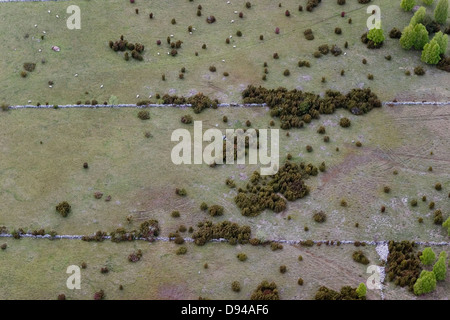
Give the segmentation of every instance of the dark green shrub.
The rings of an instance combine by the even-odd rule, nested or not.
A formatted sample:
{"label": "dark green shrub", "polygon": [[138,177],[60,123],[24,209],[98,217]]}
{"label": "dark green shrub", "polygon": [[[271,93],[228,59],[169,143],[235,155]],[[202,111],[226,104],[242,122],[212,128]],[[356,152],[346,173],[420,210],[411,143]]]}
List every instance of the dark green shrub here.
{"label": "dark green shrub", "polygon": [[386,271],[388,281],[394,281],[395,284],[403,287],[407,286],[411,292],[415,283],[422,269],[420,260],[417,253],[414,251],[415,243],[407,241],[398,242],[390,241],[389,244],[389,252]]}
{"label": "dark green shrub", "polygon": [[342,54],[342,48],[341,50],[338,46],[334,45],[333,45],[330,51],[334,56],[338,56]]}
{"label": "dark green shrub", "polygon": [[209,69],[210,72],[216,72],[216,67],[214,66],[210,66]]}
{"label": "dark green shrub", "polygon": [[319,222],[317,223],[322,223],[326,221],[326,214],[322,211],[321,211],[314,213],[313,216],[314,221]]}
{"label": "dark green shrub", "polygon": [[56,207],[56,211],[63,217],[67,217],[67,216],[70,212],[71,211],[71,207],[67,201],[62,201],[64,202],[60,202]]}
{"label": "dark green shrub", "polygon": [[301,241],[300,244],[301,246],[310,247],[314,246],[314,241],[310,240],[304,240],[306,241]]}
{"label": "dark green shrub", "polygon": [[186,190],[183,188],[182,189],[176,188],[175,193],[180,196],[186,196],[187,194]]}
{"label": "dark green shrub", "polygon": [[350,119],[349,119],[345,117],[341,118],[339,123],[341,127],[345,128],[350,127],[351,123]]}
{"label": "dark green shrub", "polygon": [[402,35],[402,32],[398,29],[394,27],[390,32],[389,35],[390,38],[395,39],[400,39]]}
{"label": "dark green shrub", "polygon": [[326,130],[324,126],[320,126],[317,130],[317,133],[321,134],[325,134],[326,132]]}
{"label": "dark green shrub", "polygon": [[26,73],[28,72],[22,71],[21,70],[20,74],[22,78],[26,78],[28,74]]}
{"label": "dark green shrub", "polygon": [[442,186],[441,183],[437,183],[435,184],[435,188],[437,191],[441,191],[442,190]]}
{"label": "dark green shrub", "polygon": [[281,265],[279,268],[280,273],[284,274],[285,272],[286,274],[287,269],[288,268],[284,265]]}
{"label": "dark green shrub", "polygon": [[246,2],[245,7],[246,5],[246,8],[250,9],[251,7],[251,3],[250,2]]}
{"label": "dark green shrub", "polygon": [[271,249],[272,251],[281,250],[283,249],[283,246],[280,244],[275,242],[271,242]]}
{"label": "dark green shrub", "polygon": [[297,282],[298,285],[303,286],[304,282],[302,278],[299,278]]}
{"label": "dark green shrub", "polygon": [[424,67],[418,66],[414,68],[414,73],[419,76],[421,76],[425,75],[425,70],[422,68]]}
{"label": "dark green shrub", "polygon": [[36,65],[37,64],[33,63],[27,62],[29,63],[24,63],[23,66],[24,69],[29,72],[33,72],[35,69]]}
{"label": "dark green shrub", "polygon": [[279,293],[277,287],[277,286],[274,282],[270,283],[267,281],[262,281],[254,291],[251,296],[250,300],[279,300]]}
{"label": "dark green shrub", "polygon": [[434,213],[434,224],[438,225],[442,225],[444,221],[443,214],[442,216],[442,211],[440,210],[436,210]]}
{"label": "dark green shrub", "polygon": [[248,260],[247,259],[247,255],[244,253],[239,253],[237,256],[238,260],[243,262],[244,261]]}
{"label": "dark green shrub", "polygon": [[232,281],[231,287],[234,292],[240,292],[241,288],[240,283],[238,281],[234,281],[233,283]]}
{"label": "dark green shrub", "polygon": [[180,212],[176,210],[171,212],[171,216],[174,218],[176,218],[180,217]]}
{"label": "dark green shrub", "polygon": [[329,136],[324,136],[324,142],[328,143],[330,140]]}
{"label": "dark green shrub", "polygon": [[176,19],[174,18],[172,18],[171,23],[173,25],[177,24],[176,23]]}
{"label": "dark green shrub", "polygon": [[284,76],[289,76],[290,75],[290,71],[287,69],[285,69],[283,73]]}
{"label": "dark green shrub", "polygon": [[142,110],[138,112],[138,118],[142,120],[146,120],[150,119],[150,115],[149,111],[145,110]]}
{"label": "dark green shrub", "polygon": [[367,258],[361,250],[357,251],[355,251],[352,256],[353,260],[359,263],[366,265],[370,263],[369,259]]}
{"label": "dark green shrub", "polygon": [[237,36],[240,37],[242,36],[242,33],[239,29],[236,33]]}
{"label": "dark green shrub", "polygon": [[176,251],[176,254],[179,255],[183,255],[187,253],[187,248],[185,246],[181,246],[183,247],[179,247]]}
{"label": "dark green shrub", "polygon": [[185,115],[181,117],[181,122],[185,124],[189,124],[193,122],[193,119],[191,115]]}
{"label": "dark green shrub", "polygon": [[334,33],[339,35],[342,34],[342,29],[338,27],[336,27],[334,32],[336,32]]}
{"label": "dark green shrub", "polygon": [[327,44],[323,44],[325,45],[322,45],[318,47],[318,51],[322,54],[325,55],[329,53],[329,46]]}
{"label": "dark green shrub", "polygon": [[218,205],[213,205],[209,207],[208,211],[209,215],[213,216],[219,216],[223,215],[224,211],[224,208],[222,206]]}

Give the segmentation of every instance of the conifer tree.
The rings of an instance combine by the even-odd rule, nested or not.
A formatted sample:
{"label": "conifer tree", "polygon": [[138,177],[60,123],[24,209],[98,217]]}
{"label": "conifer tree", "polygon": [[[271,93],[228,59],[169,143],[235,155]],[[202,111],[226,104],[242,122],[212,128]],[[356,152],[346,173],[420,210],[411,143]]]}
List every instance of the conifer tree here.
{"label": "conifer tree", "polygon": [[434,39],[429,42],[429,43],[425,45],[423,50],[422,52],[421,61],[425,62],[425,63],[433,65],[438,64],[441,59],[440,58],[440,47],[436,40]]}
{"label": "conifer tree", "polygon": [[441,24],[445,24],[448,16],[448,0],[439,0],[434,12],[435,21]]}
{"label": "conifer tree", "polygon": [[411,11],[415,5],[415,0],[401,0],[401,5],[400,3],[401,8],[405,11]]}

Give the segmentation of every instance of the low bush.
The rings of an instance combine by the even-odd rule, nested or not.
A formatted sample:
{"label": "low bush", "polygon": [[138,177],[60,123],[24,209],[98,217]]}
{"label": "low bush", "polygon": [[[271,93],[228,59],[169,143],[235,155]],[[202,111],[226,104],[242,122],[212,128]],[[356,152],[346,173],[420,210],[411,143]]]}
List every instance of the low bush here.
{"label": "low bush", "polygon": [[223,206],[217,205],[213,205],[209,207],[208,211],[209,215],[214,217],[217,216],[222,216],[224,212],[224,210]]}
{"label": "low bush", "polygon": [[242,261],[246,261],[248,257],[247,256],[245,253],[241,253],[237,254],[237,256],[238,260],[244,262]]}
{"label": "low bush", "polygon": [[238,281],[234,281],[233,283],[232,281],[231,287],[234,292],[240,292],[241,288],[241,286],[239,282]]}
{"label": "low bush", "polygon": [[185,115],[181,117],[181,122],[185,124],[189,124],[193,122],[193,119],[191,115]]}
{"label": "low bush", "polygon": [[320,212],[317,212],[313,214],[313,218],[315,222],[322,223],[326,221],[326,214],[322,211],[318,211]]}
{"label": "low bush", "polygon": [[366,265],[370,263],[369,259],[367,258],[361,250],[357,251],[355,251],[352,256],[353,260],[359,263]]}
{"label": "low bush", "polygon": [[277,287],[277,285],[273,282],[269,283],[268,281],[262,281],[258,286],[253,292],[250,298],[252,300],[279,300],[279,293]]}
{"label": "low bush", "polygon": [[421,76],[425,75],[425,71],[423,67],[419,66],[418,66],[414,68],[414,73],[419,76]]}
{"label": "low bush", "polygon": [[150,119],[150,115],[149,111],[145,110],[142,110],[138,112],[138,118],[142,120],[146,120]]}
{"label": "low bush", "polygon": [[344,117],[340,119],[339,125],[344,128],[347,128],[351,126],[351,122],[349,118]]}
{"label": "low bush", "polygon": [[67,217],[67,216],[71,211],[71,207],[67,201],[64,201],[60,203],[56,206],[56,211],[63,217]]}

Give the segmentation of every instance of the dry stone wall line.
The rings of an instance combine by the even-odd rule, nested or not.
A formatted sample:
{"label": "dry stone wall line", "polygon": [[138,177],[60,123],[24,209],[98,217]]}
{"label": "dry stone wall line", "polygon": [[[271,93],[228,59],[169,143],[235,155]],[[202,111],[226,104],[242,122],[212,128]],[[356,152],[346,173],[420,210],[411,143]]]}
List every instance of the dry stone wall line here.
{"label": "dry stone wall line", "polygon": [[[99,108],[141,108],[150,107],[154,108],[161,107],[172,107],[183,108],[192,107],[192,104],[150,104],[139,106],[135,104],[131,104],[103,105],[104,104],[90,105],[83,104],[77,105],[69,104],[67,105],[57,105],[58,107],[63,109],[68,108],[90,108],[94,109]],[[396,102],[388,101],[381,104],[386,105],[399,105],[397,106],[406,105],[428,105],[443,106],[450,105],[450,101],[444,102],[432,101],[426,102],[408,101],[404,101]],[[243,108],[252,107],[267,107],[267,103],[257,104],[226,103],[222,103],[217,105],[220,107],[239,107]],[[11,109],[52,109],[55,107],[52,105],[16,105],[8,107]]]}
{"label": "dry stone wall line", "polygon": [[[389,241],[365,241],[343,240],[313,240],[313,244],[327,244],[336,246],[338,242],[342,245],[348,244],[353,245],[357,243],[373,246],[377,246],[377,250],[382,260],[387,259],[387,253],[380,254],[378,247],[382,246],[387,247]],[[85,236],[81,235],[58,235],[52,236],[48,234],[44,235],[33,235],[29,233],[22,234],[19,236],[23,238],[42,239],[59,239],[80,240]],[[417,245],[436,246],[450,246],[450,242],[432,242],[414,241]],[[268,240],[269,242],[273,242],[283,244],[294,245],[298,245],[307,240],[282,240]],[[168,242],[172,240],[168,237],[156,237],[152,240],[157,241]],[[228,240],[223,238],[209,240],[209,242],[214,242],[219,243],[224,242],[228,242]],[[13,238],[13,235],[8,233],[0,234],[0,238]],[[192,238],[183,238],[187,242],[193,242],[196,241]],[[139,238],[135,240],[144,241],[148,241],[148,238]],[[106,240],[111,240],[111,236],[104,236],[103,239]]]}

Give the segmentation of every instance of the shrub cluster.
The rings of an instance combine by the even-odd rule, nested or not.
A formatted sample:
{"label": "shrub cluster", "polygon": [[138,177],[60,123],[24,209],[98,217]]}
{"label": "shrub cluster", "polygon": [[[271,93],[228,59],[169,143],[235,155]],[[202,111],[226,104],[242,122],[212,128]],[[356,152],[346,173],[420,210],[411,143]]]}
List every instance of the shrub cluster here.
{"label": "shrub cluster", "polygon": [[404,241],[401,242],[389,241],[389,252],[386,271],[388,278],[388,280],[402,287],[408,286],[409,290],[413,291],[413,287],[422,270],[421,266],[421,262],[418,256],[413,250],[416,246],[414,242]]}
{"label": "shrub cluster", "polygon": [[357,292],[357,288],[353,288],[349,286],[345,286],[341,288],[340,292],[335,291],[324,286],[320,287],[315,296],[315,300],[366,300],[365,296],[360,296]]}
{"label": "shrub cluster", "polygon": [[254,291],[251,296],[250,300],[279,300],[279,293],[277,287],[277,285],[273,282],[269,283],[268,281],[262,281]]}
{"label": "shrub cluster", "polygon": [[344,108],[356,115],[360,115],[368,112],[374,108],[382,107],[381,101],[378,98],[369,88],[365,89],[353,89],[345,95],[337,91],[327,90],[323,98],[315,94],[301,91],[296,89],[289,91],[285,88],[271,89],[262,88],[249,85],[242,93],[244,103],[266,103],[271,110],[270,113],[272,117],[279,117],[281,121],[281,128],[287,130],[293,127],[298,128],[302,127],[304,123],[310,120],[311,118],[316,119],[320,117],[320,114],[332,114],[338,108]]}
{"label": "shrub cluster", "polygon": [[192,237],[194,240],[195,244],[201,246],[206,244],[210,240],[223,238],[228,240],[232,244],[241,243],[239,244],[244,244],[248,243],[251,234],[251,230],[249,226],[240,226],[239,224],[230,222],[231,221],[225,221],[214,224],[210,221],[206,221],[198,224],[199,229],[195,232],[194,232]]}
{"label": "shrub cluster", "polygon": [[[136,43],[134,44],[124,39],[123,34],[118,41],[112,42],[114,41],[109,41],[109,46],[112,50],[116,52],[119,51],[123,51],[130,50],[131,52],[131,57],[137,60],[142,61],[143,59],[142,55],[141,55],[144,50],[144,45],[140,43]],[[125,61],[129,59],[128,53],[126,53],[124,57],[125,57]]]}
{"label": "shrub cluster", "polygon": [[310,62],[305,60],[301,60],[298,62],[298,66],[301,67],[308,67],[309,69],[310,65]]}
{"label": "shrub cluster", "polygon": [[306,10],[309,12],[312,12],[314,8],[318,6],[321,1],[322,0],[307,0]]}
{"label": "shrub cluster", "polygon": [[256,170],[252,175],[245,189],[239,188],[238,194],[235,198],[235,202],[240,210],[243,216],[257,216],[266,208],[278,213],[286,209],[286,200],[281,197],[278,193],[282,194],[288,201],[294,201],[305,196],[309,193],[309,188],[304,181],[309,175],[318,175],[318,169],[310,164],[306,165],[302,163],[298,165],[287,161],[274,176],[261,176]]}
{"label": "shrub cluster", "polygon": [[212,100],[207,96],[202,93],[198,93],[195,95],[187,98],[183,97],[173,96],[166,94],[161,97],[163,104],[191,104],[193,109],[195,113],[200,113],[203,109],[210,108],[216,109],[218,104],[218,99]]}

